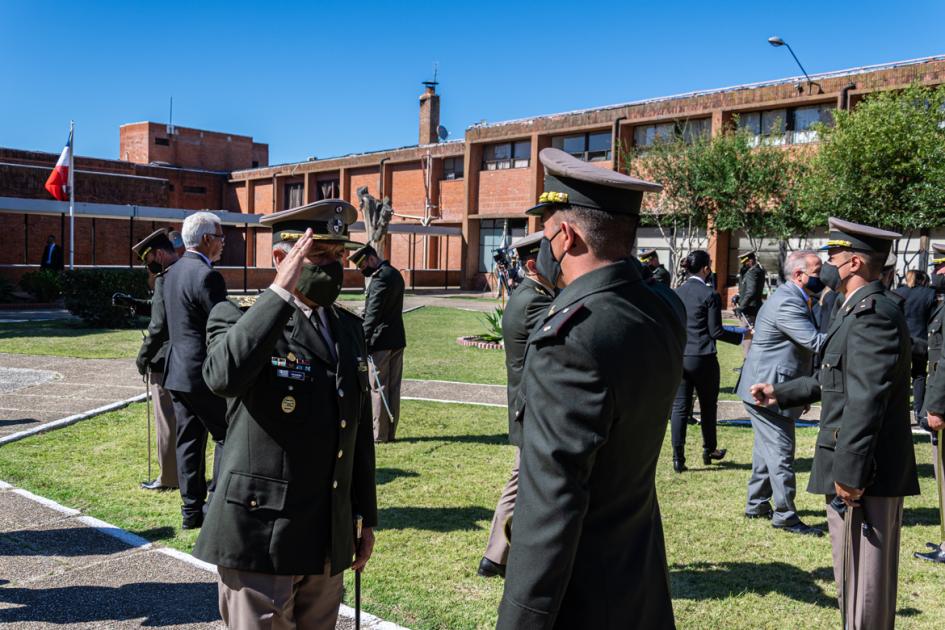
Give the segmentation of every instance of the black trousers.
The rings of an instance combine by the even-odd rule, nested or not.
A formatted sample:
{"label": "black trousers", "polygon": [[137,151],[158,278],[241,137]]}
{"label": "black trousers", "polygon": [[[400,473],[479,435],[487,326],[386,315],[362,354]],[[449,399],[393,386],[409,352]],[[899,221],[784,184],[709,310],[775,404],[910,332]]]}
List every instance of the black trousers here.
{"label": "black trousers", "polygon": [[720,369],[716,354],[683,357],[683,377],[673,403],[671,419],[671,430],[674,459],[684,460],[687,426],[687,422],[692,413],[693,405],[693,391],[698,396],[701,415],[701,427],[704,450],[714,451],[717,447],[717,405],[720,381]]}
{"label": "black trousers", "polygon": [[913,352],[912,356],[911,371],[913,390],[913,405],[917,417],[919,416],[923,405],[926,385],[928,358],[928,354]]}
{"label": "black trousers", "polygon": [[[183,504],[181,510],[183,517],[193,516],[203,511],[216,487],[216,480],[222,458],[226,428],[226,401],[207,390],[198,392],[182,392],[171,391],[177,423],[177,441],[176,450],[179,488]],[[209,486],[206,479],[206,446],[209,433],[215,443],[213,474]]]}

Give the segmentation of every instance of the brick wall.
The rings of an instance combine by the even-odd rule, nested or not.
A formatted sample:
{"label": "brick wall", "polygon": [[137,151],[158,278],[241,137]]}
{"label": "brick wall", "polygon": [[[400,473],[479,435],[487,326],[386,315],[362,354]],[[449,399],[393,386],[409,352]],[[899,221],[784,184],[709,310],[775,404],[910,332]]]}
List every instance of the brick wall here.
{"label": "brick wall", "polygon": [[391,204],[395,212],[402,214],[408,214],[418,216],[423,216],[425,201],[423,174],[419,161],[403,164],[394,164],[388,167],[391,186],[391,191],[384,191],[391,196]]}
{"label": "brick wall", "polygon": [[378,196],[378,167],[370,167],[368,168],[360,168],[348,170],[347,175],[350,180],[348,201],[357,207],[359,203],[356,191],[360,186],[367,186],[370,194]]}
{"label": "brick wall", "polygon": [[255,166],[264,166],[268,164],[268,146],[260,143],[254,143],[251,137],[180,127],[175,127],[173,134],[168,134],[166,124],[150,122],[123,125],[120,129],[120,144],[119,155],[124,160],[144,164],[163,162],[184,168],[226,171],[251,168]]}
{"label": "brick wall", "polygon": [[464,182],[461,178],[457,180],[441,180],[439,183],[439,195],[437,201],[440,215],[442,219],[451,221],[460,222],[465,211],[465,197]]}
{"label": "brick wall", "polygon": [[495,214],[523,213],[526,208],[534,204],[533,193],[535,173],[532,168],[513,169],[479,172],[478,205],[477,213],[482,215]]}

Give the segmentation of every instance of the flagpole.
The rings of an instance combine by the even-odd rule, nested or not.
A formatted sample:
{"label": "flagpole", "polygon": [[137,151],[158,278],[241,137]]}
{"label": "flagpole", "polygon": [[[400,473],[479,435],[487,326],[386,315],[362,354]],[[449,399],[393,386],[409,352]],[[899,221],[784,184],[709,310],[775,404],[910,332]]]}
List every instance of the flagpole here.
{"label": "flagpole", "polygon": [[70,271],[74,270],[75,231],[74,226],[74,156],[75,152],[74,137],[74,121],[70,121],[70,145],[68,178],[69,196],[70,243],[70,264],[69,262]]}

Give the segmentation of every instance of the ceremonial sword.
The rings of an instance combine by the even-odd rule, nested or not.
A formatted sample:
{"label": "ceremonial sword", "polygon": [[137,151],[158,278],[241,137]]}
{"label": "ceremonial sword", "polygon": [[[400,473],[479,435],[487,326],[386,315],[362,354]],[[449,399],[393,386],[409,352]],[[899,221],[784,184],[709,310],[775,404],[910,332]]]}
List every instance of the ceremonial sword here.
{"label": "ceremonial sword", "polygon": [[[355,574],[355,630],[360,630],[361,600],[361,571],[356,569]],[[362,535],[363,517],[357,514],[356,521],[356,527],[355,532],[357,544],[356,548],[360,551],[360,546]]]}
{"label": "ceremonial sword", "polygon": [[382,384],[379,377],[379,372],[374,361],[372,356],[368,354],[367,359],[371,366],[371,371],[373,374],[377,390],[380,394],[382,402],[390,420],[393,424],[394,419]]}

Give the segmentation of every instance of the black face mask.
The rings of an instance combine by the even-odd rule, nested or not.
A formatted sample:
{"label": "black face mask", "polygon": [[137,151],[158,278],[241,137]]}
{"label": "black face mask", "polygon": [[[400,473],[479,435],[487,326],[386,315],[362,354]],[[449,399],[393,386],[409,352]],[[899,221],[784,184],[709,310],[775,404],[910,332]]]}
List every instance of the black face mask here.
{"label": "black face mask", "polygon": [[821,270],[820,279],[822,283],[834,291],[837,291],[840,285],[841,281],[839,273],[839,267],[829,263],[824,263]]}
{"label": "black face mask", "polygon": [[740,267],[739,271],[740,275],[744,275],[748,271],[750,267],[744,264]]}
{"label": "black face mask", "polygon": [[543,237],[540,242],[538,255],[536,261],[537,272],[548,281],[552,288],[556,288],[561,272],[560,260],[555,259],[550,242],[560,233],[560,229],[551,238]]}
{"label": "black face mask", "polygon": [[158,275],[164,271],[164,267],[160,263],[154,260],[147,264],[147,269],[153,274]]}
{"label": "black face mask", "polygon": [[361,270],[361,273],[366,277],[371,277],[375,274],[378,268],[370,266],[365,265]]}
{"label": "black face mask", "polygon": [[825,284],[820,277],[814,276],[808,276],[808,280],[805,284],[805,287],[809,293],[815,296],[819,295],[825,288]]}
{"label": "black face mask", "polygon": [[304,264],[296,289],[305,297],[320,306],[330,306],[340,294],[343,282],[343,266],[339,260],[325,265],[318,265]]}

